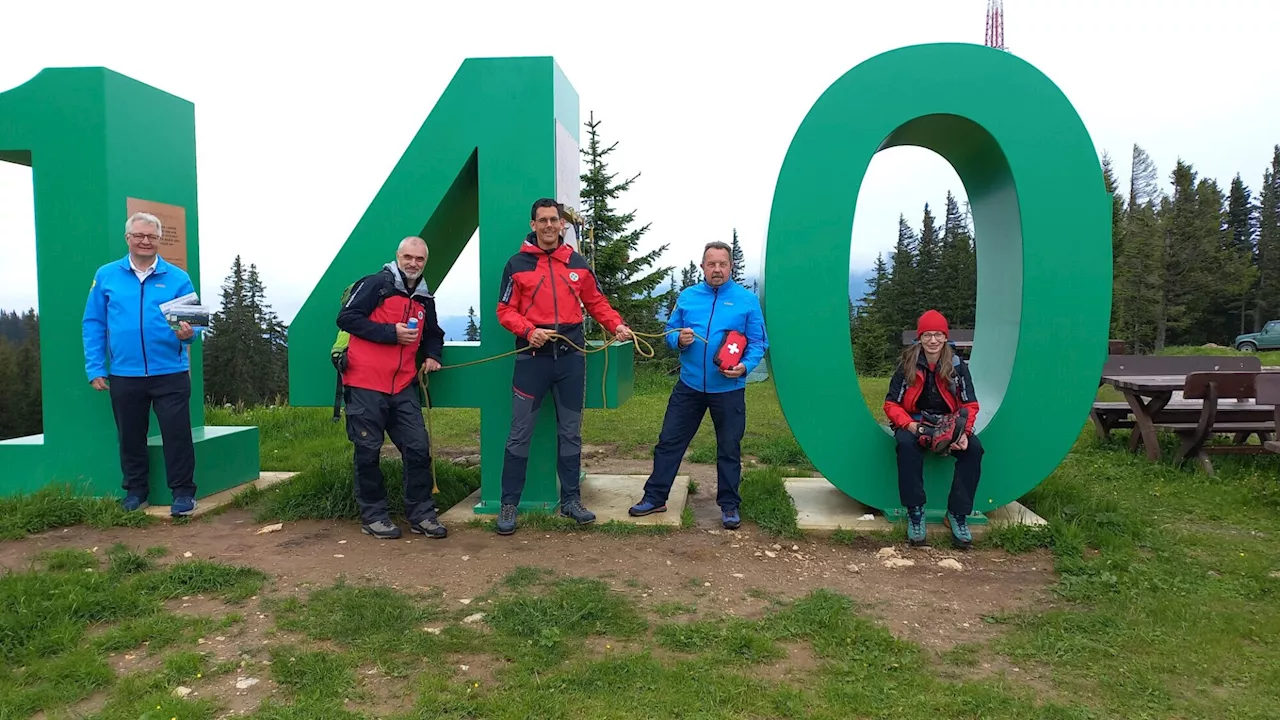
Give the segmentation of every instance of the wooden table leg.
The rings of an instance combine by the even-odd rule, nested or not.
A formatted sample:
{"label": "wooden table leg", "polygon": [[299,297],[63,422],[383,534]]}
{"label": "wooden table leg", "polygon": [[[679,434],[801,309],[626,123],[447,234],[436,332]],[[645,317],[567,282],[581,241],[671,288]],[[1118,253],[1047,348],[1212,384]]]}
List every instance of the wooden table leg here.
{"label": "wooden table leg", "polygon": [[1161,455],[1158,441],[1153,423],[1154,415],[1165,407],[1172,396],[1172,391],[1153,396],[1151,400],[1144,403],[1141,397],[1133,391],[1123,390],[1123,394],[1129,404],[1135,420],[1135,427],[1130,443],[1130,451],[1135,453],[1140,442],[1145,446],[1148,459],[1158,461]]}

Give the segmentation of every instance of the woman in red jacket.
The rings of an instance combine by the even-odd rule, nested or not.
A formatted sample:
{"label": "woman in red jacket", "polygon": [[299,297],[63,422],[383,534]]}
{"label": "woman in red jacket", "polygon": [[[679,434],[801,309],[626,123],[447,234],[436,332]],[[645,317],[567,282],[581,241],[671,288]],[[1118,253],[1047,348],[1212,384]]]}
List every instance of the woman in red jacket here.
{"label": "woman in red jacket", "polygon": [[908,513],[908,539],[912,545],[925,545],[924,505],[926,501],[923,477],[924,450],[920,441],[921,419],[924,412],[943,416],[967,409],[967,418],[963,432],[948,450],[957,460],[948,503],[947,520],[955,546],[967,549],[972,544],[972,537],[965,518],[971,513],[981,470],[982,446],[973,428],[979,407],[967,363],[958,356],[948,342],[949,327],[946,318],[936,310],[928,310],[918,319],[917,342],[906,349],[892,377],[883,410],[895,432],[900,498]]}

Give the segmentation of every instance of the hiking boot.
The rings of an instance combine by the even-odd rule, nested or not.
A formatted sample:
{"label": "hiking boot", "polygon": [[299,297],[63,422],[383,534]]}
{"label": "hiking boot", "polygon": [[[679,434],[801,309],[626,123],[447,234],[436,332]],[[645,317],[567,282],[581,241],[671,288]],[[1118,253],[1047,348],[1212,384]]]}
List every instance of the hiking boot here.
{"label": "hiking boot", "polygon": [[197,504],[196,500],[192,497],[188,496],[182,497],[175,497],[171,506],[171,516],[175,517],[182,516],[188,516],[192,514],[196,508]]}
{"label": "hiking boot", "polygon": [[361,531],[378,539],[396,539],[401,537],[401,530],[394,524],[387,519],[383,519],[370,523],[362,525]]}
{"label": "hiking boot", "polygon": [[953,546],[959,549],[967,549],[971,548],[972,542],[972,536],[967,524],[965,516],[956,514],[948,511],[947,516],[948,524],[951,530]]}
{"label": "hiking boot", "polygon": [[596,519],[596,515],[585,508],[579,500],[575,500],[561,505],[560,515],[575,520],[579,525],[593,523]]}
{"label": "hiking boot", "polygon": [[739,528],[741,520],[738,510],[736,509],[722,511],[722,526],[727,529],[733,530]]}
{"label": "hiking boot", "polygon": [[415,523],[411,523],[409,528],[412,533],[424,535],[429,538],[436,539],[447,537],[447,529],[440,523],[435,515],[431,515]]}
{"label": "hiking boot", "polygon": [[513,505],[504,504],[501,505],[496,527],[497,533],[501,535],[509,535],[514,533],[516,529],[517,506]]}
{"label": "hiking boot", "polygon": [[122,501],[122,506],[125,511],[130,512],[147,508],[149,504],[146,498],[134,495],[128,495]]}
{"label": "hiking boot", "polygon": [[926,533],[924,513],[924,508],[920,506],[908,508],[908,541],[913,546],[924,546],[926,543]]}
{"label": "hiking boot", "polygon": [[662,512],[666,512],[667,509],[665,503],[657,503],[647,500],[642,501],[630,507],[628,511],[629,515],[637,517]]}

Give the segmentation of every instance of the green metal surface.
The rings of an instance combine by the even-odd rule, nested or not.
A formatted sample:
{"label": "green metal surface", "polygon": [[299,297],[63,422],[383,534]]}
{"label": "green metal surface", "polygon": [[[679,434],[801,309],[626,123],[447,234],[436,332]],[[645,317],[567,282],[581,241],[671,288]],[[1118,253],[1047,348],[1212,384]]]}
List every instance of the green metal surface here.
{"label": "green metal surface", "polygon": [[[839,78],[817,99],[792,140],[776,185],[765,256],[765,310],[771,342],[770,361],[785,419],[816,468],[842,491],[869,506],[894,514],[899,509],[894,441],[873,418],[859,390],[848,332],[847,290],[851,232],[858,192],[874,153],[904,144],[931,149],[952,164],[965,186],[974,216],[978,264],[977,318],[971,367],[981,410],[976,427],[986,451],[974,512],[985,512],[1018,499],[1052,472],[1074,443],[1093,400],[1106,351],[1111,300],[1110,207],[1097,154],[1083,123],[1063,93],[1033,66],[1008,53],[976,45],[938,44],[906,47],[871,58]],[[928,509],[944,510],[954,461],[931,456],[926,468]]]}
{"label": "green metal surface", "polygon": [[[0,442],[0,494],[33,491],[51,482],[70,483],[99,495],[119,494],[121,477],[115,427],[107,394],[91,390],[85,379],[81,321],[90,284],[98,267],[125,255],[126,199],[132,197],[186,208],[187,270],[200,291],[194,111],[192,103],[103,68],[46,69],[26,83],[0,95],[0,158],[33,167],[44,435]],[[201,346],[198,339],[192,348],[192,418],[197,458],[196,480],[200,497],[258,478],[258,428],[203,428]],[[167,504],[172,500],[166,484],[158,428],[153,415],[150,442],[152,504]]]}
{"label": "green metal surface", "polygon": [[[577,147],[560,146],[561,156],[573,159],[571,171],[557,174],[557,124],[565,129],[560,142],[574,142],[579,122],[577,94],[550,57],[528,58],[466,59],[289,327],[290,403],[299,406],[331,406],[336,376],[327,354],[337,331],[335,323],[343,287],[392,259],[400,238],[420,234],[431,249],[424,276],[432,289],[437,288],[479,226],[480,310],[484,318],[481,343],[446,343],[443,364],[453,366],[513,350],[515,338],[498,324],[496,316],[500,278],[506,262],[517,251],[528,231],[532,201],[544,196],[577,201]],[[433,407],[479,407],[482,486],[477,513],[497,513],[504,448],[510,424],[513,357],[435,373],[429,378]],[[560,498],[555,471],[556,440],[553,403],[545,402],[535,431],[522,510],[554,510]],[[631,343],[609,348],[609,407],[616,407],[630,395]],[[587,407],[601,407],[599,384],[605,352],[588,356],[588,385],[596,384],[595,394],[587,387]]]}

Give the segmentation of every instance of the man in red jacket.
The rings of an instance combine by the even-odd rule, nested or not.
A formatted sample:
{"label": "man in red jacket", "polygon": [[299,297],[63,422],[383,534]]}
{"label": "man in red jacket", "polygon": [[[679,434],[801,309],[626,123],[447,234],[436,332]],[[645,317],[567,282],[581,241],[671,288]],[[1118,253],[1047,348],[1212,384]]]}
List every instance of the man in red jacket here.
{"label": "man in red jacket", "polygon": [[520,251],[507,262],[503,275],[497,314],[500,324],[516,336],[517,353],[514,370],[512,423],[504,458],[501,505],[497,525],[498,534],[509,535],[515,531],[517,507],[525,484],[530,441],[544,395],[550,390],[556,408],[559,442],[558,473],[561,497],[560,514],[585,525],[596,519],[580,502],[581,420],[585,389],[585,355],[551,334],[564,336],[580,347],[585,347],[583,304],[595,320],[612,331],[620,342],[632,337],[629,329],[607,301],[587,261],[562,241],[563,219],[561,206],[553,199],[544,198],[532,204],[530,231]]}
{"label": "man in red jacket", "polygon": [[448,531],[439,522],[431,490],[434,484],[429,436],[426,431],[416,378],[419,366],[428,372],[439,370],[444,334],[438,323],[434,299],[421,276],[429,253],[421,237],[411,236],[400,242],[395,262],[385,264],[382,270],[359,280],[337,318],[337,326],[350,334],[346,368],[342,375],[348,435],[354,446],[355,497],[360,508],[363,532],[383,540],[401,537],[401,530],[390,521],[380,459],[384,430],[402,455],[404,501],[411,531],[429,538],[444,538]]}

